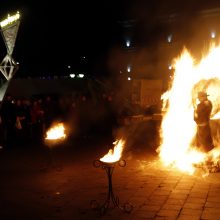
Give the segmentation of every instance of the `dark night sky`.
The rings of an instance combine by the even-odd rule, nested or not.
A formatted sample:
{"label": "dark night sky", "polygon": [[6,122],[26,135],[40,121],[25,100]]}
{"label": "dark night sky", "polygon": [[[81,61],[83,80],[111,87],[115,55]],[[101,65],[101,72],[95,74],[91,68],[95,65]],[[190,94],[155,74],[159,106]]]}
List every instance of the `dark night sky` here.
{"label": "dark night sky", "polygon": [[[70,65],[75,69],[79,69],[79,63],[81,62],[84,55],[87,59],[82,62],[88,62],[90,66],[103,60],[110,46],[116,39],[118,29],[117,22],[120,16],[118,12],[120,4],[109,3],[111,1],[103,1],[96,5],[94,1],[60,1],[52,3],[48,1],[21,1],[11,0],[1,4],[0,17],[4,19],[8,12],[12,14],[18,10],[20,11],[22,16],[13,57],[20,63],[20,67],[19,74],[28,75],[61,74],[65,71],[67,66]],[[1,53],[4,49],[4,43],[1,47]]]}
{"label": "dark night sky", "polygon": [[[31,76],[48,74],[55,75],[62,75],[66,70],[68,65],[71,65],[74,70],[78,70],[83,56],[87,56],[85,61],[89,67],[97,66],[104,67],[105,60],[110,49],[118,40],[120,33],[118,21],[128,18],[138,18],[149,22],[154,14],[176,11],[189,11],[202,6],[208,1],[183,1],[185,6],[178,1],[165,1],[161,0],[157,1],[146,1],[142,0],[130,1],[114,0],[92,1],[88,0],[74,1],[52,1],[40,0],[36,1],[12,0],[2,0],[0,10],[0,18],[4,19],[8,13],[12,14],[18,10],[20,11],[22,16],[13,57],[20,63],[20,69],[18,74],[22,76],[27,75]],[[4,43],[0,43],[0,51],[1,57],[5,55]],[[218,1],[213,1],[214,4]]]}

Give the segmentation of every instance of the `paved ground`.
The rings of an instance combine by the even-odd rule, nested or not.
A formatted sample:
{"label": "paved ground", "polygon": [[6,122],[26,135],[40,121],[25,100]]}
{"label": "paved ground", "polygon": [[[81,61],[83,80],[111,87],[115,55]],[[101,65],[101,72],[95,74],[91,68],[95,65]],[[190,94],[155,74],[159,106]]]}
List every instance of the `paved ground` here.
{"label": "paved ground", "polygon": [[220,220],[220,173],[211,174],[205,178],[202,177],[202,171],[193,176],[165,168],[159,164],[154,149],[148,146],[132,148],[124,154],[123,158],[127,163],[126,167],[121,167],[117,164],[112,175],[113,191],[120,199],[119,203],[122,205],[127,202],[133,205],[133,209],[131,213],[126,213],[119,209],[110,207],[104,216],[100,216],[99,212],[92,209],[90,203],[93,199],[101,205],[106,200],[108,189],[107,175],[102,168],[94,168],[93,161],[104,155],[109,148],[110,140],[100,137],[90,139],[85,139],[77,140],[65,145],[61,145],[56,148],[50,150],[45,146],[34,146],[17,149],[3,150],[0,151],[0,220],[17,219],[30,220],[82,220],[105,219],[130,219],[134,220],[145,219],[182,219],[186,220],[213,219]]}

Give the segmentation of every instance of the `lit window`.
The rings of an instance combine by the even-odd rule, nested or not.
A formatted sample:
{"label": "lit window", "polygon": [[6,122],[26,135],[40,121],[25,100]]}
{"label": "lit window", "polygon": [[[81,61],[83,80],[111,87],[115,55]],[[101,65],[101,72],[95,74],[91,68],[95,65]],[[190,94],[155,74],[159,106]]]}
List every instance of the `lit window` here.
{"label": "lit window", "polygon": [[72,78],[75,78],[75,74],[70,74],[71,79]]}
{"label": "lit window", "polygon": [[83,78],[84,76],[84,74],[79,74],[78,76],[79,78]]}

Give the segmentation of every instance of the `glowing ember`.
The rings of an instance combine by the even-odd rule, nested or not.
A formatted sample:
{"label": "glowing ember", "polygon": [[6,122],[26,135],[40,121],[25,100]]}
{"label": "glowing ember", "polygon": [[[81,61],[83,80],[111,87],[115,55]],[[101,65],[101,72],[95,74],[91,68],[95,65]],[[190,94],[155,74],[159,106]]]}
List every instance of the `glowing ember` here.
{"label": "glowing ember", "polygon": [[108,153],[103,157],[100,160],[100,161],[108,163],[112,163],[116,162],[120,160],[124,145],[125,142],[122,140],[118,140],[113,143],[115,145],[114,149],[110,149]]}
{"label": "glowing ember", "polygon": [[58,124],[49,129],[46,134],[47,134],[46,138],[45,139],[53,140],[65,138],[66,137],[64,125],[61,123]]}
{"label": "glowing ember", "polygon": [[216,119],[220,118],[220,61],[219,63],[220,55],[220,46],[216,47],[213,44],[206,56],[203,57],[200,62],[195,63],[192,57],[186,49],[183,52],[180,57],[176,59],[173,66],[174,66],[175,71],[171,87],[162,97],[163,101],[163,106],[167,108],[162,120],[161,129],[161,145],[157,150],[161,159],[165,165],[170,165],[183,171],[186,171],[192,174],[195,170],[195,165],[211,159],[214,164],[219,158],[220,152],[218,149],[219,145],[217,137],[213,136],[215,148],[207,153],[200,151],[193,141],[196,135],[196,124],[193,117],[195,104],[197,103],[197,93],[200,91],[206,91],[209,95],[209,99],[213,105],[211,120],[215,119],[215,123],[217,123]]}

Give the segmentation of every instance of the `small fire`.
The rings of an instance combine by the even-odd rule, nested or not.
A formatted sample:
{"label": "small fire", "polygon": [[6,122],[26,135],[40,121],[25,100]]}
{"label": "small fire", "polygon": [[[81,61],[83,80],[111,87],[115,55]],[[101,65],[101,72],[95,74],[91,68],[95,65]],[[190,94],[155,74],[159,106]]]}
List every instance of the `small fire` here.
{"label": "small fire", "polygon": [[54,140],[58,139],[62,139],[66,137],[65,130],[63,123],[58,123],[47,131],[46,134],[47,135],[45,139]]}
{"label": "small fire", "polygon": [[113,163],[119,161],[121,157],[125,141],[120,139],[120,140],[115,141],[113,144],[115,145],[114,149],[110,149],[108,153],[104,156],[101,159],[100,157],[100,161],[108,163]]}
{"label": "small fire", "polygon": [[166,105],[166,111],[163,117],[160,134],[161,138],[161,145],[157,150],[159,153],[160,158],[165,165],[170,165],[183,171],[186,171],[192,174],[194,173],[196,164],[200,164],[211,158],[212,162],[215,163],[219,158],[220,153],[219,149],[220,145],[217,137],[213,137],[215,146],[213,150],[206,153],[199,150],[195,144],[194,140],[196,136],[196,124],[193,117],[194,113],[194,108],[197,101],[197,93],[200,91],[206,91],[209,95],[209,99],[213,105],[211,120],[215,120],[216,125],[220,128],[218,120],[220,116],[220,46],[212,45],[207,55],[202,58],[201,61],[196,63],[190,54],[186,49],[182,52],[181,56],[175,60],[174,65],[175,70],[173,80],[170,89],[162,95],[164,109]]}

